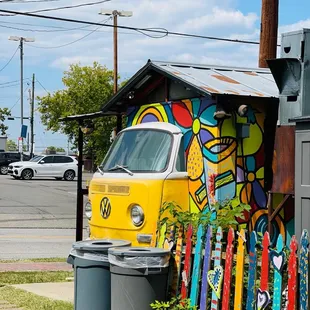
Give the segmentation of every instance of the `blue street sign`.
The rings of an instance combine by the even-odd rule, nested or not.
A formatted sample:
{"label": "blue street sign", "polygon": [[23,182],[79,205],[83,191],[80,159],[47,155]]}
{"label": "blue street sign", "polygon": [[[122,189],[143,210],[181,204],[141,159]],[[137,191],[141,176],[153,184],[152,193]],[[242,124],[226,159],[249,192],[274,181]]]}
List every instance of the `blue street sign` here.
{"label": "blue street sign", "polygon": [[21,135],[19,135],[23,138],[26,138],[27,134],[27,125],[22,125],[21,131]]}

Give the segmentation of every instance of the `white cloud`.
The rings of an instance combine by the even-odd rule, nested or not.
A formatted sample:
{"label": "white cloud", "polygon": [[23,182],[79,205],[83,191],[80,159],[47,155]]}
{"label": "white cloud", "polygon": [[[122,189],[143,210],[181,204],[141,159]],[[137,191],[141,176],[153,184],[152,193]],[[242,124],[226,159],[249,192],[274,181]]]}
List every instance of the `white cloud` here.
{"label": "white cloud", "polygon": [[76,64],[80,63],[82,65],[92,65],[94,61],[101,62],[104,58],[105,57],[95,56],[90,56],[78,55],[80,56],[66,57],[61,57],[52,62],[51,67],[59,68],[64,70],[68,68],[71,64]]}
{"label": "white cloud", "polygon": [[198,17],[191,19],[186,20],[182,28],[188,31],[191,30],[196,30],[209,29],[219,27],[223,27],[233,29],[236,27],[241,28],[252,29],[252,28],[259,17],[254,13],[249,13],[245,16],[240,10],[231,10],[233,9],[226,10],[218,7],[214,7],[210,14],[202,15]]}
{"label": "white cloud", "polygon": [[310,19],[306,19],[308,20],[301,20],[296,23],[288,25],[280,26],[279,29],[279,34],[280,34],[293,31],[300,30],[303,28],[310,28]]}

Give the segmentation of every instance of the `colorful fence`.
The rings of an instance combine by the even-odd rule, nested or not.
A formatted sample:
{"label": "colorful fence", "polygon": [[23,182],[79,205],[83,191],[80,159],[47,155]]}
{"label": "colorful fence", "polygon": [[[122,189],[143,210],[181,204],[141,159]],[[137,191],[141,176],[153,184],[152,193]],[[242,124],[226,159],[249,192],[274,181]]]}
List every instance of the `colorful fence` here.
{"label": "colorful fence", "polygon": [[220,309],[224,310],[233,309],[272,309],[276,310],[285,309],[291,310],[296,309],[308,309],[309,236],[307,230],[303,231],[299,248],[295,235],[291,238],[290,248],[285,248],[282,235],[278,236],[276,248],[270,248],[270,240],[268,232],[261,236],[257,236],[256,232],[252,232],[247,243],[245,231],[236,232],[231,228],[224,238],[221,226],[215,232],[209,226],[206,230],[200,225],[195,235],[190,225],[184,236],[182,228],[178,230],[175,239],[172,232],[170,235],[168,244],[174,244],[175,260],[171,291],[173,297],[181,295],[183,300],[189,298],[191,306],[197,306],[199,310],[212,309]]}

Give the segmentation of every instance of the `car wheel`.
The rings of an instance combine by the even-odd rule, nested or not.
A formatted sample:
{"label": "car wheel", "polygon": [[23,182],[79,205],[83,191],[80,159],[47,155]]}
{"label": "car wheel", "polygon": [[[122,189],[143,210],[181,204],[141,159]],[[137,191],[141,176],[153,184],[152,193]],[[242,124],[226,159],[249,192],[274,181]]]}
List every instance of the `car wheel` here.
{"label": "car wheel", "polygon": [[62,180],[62,177],[55,177],[56,180]]}
{"label": "car wheel", "polygon": [[64,174],[64,179],[67,181],[73,181],[75,177],[75,172],[72,170],[67,170]]}
{"label": "car wheel", "polygon": [[6,175],[8,172],[8,167],[6,166],[1,166],[0,168],[0,172],[2,175]]}
{"label": "car wheel", "polygon": [[33,171],[30,169],[27,169],[23,170],[23,171],[21,175],[21,178],[25,180],[31,180],[33,177]]}

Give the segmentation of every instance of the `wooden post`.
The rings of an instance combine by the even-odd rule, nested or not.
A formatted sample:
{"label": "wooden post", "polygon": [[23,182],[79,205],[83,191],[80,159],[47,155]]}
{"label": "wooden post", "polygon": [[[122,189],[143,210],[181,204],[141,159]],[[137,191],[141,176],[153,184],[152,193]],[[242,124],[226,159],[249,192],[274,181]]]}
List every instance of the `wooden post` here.
{"label": "wooden post", "polygon": [[264,68],[268,68],[267,64],[266,59],[276,58],[277,46],[278,21],[278,16],[279,0],[262,0],[261,23],[260,43],[259,58],[259,67]]}

